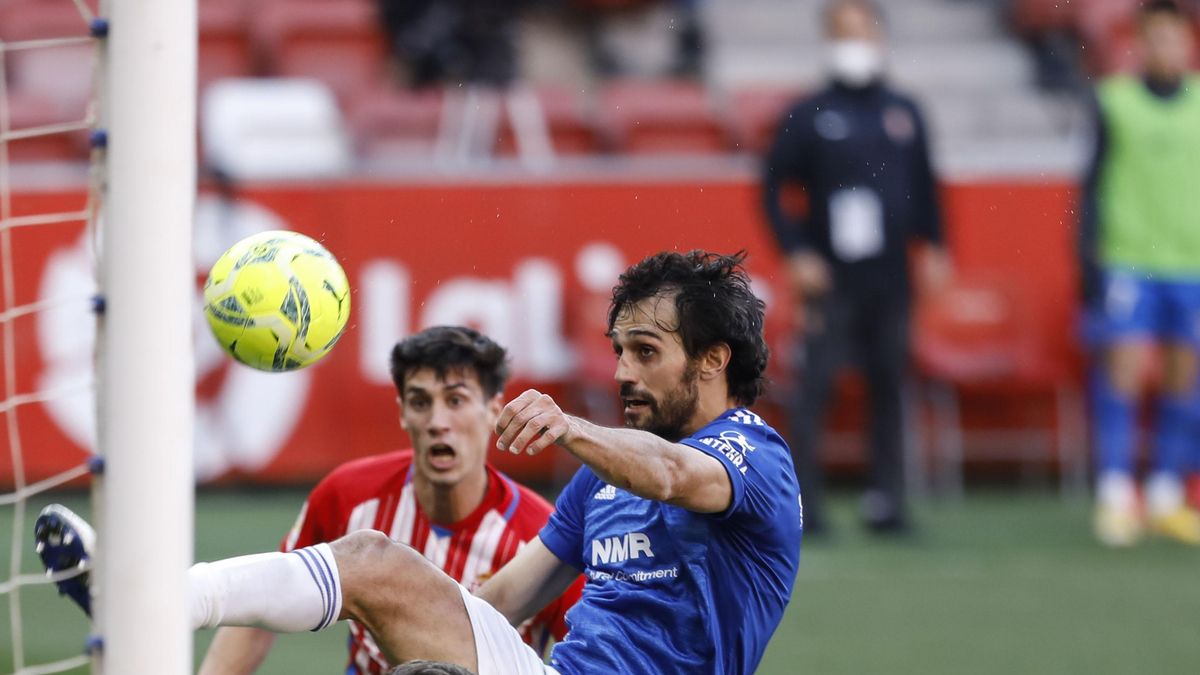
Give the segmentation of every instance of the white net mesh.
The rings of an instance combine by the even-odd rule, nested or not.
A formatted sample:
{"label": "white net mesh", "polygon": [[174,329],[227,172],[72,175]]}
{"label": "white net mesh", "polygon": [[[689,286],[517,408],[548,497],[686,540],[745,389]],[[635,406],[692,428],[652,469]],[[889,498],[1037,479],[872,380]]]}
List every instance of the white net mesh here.
{"label": "white net mesh", "polygon": [[[85,671],[91,659],[83,653],[82,620],[74,616],[72,626],[55,625],[43,615],[69,617],[46,589],[39,588],[74,573],[48,579],[33,556],[31,527],[40,494],[87,475],[89,455],[81,451],[76,465],[50,472],[26,470],[28,453],[37,451],[22,435],[22,423],[31,407],[72,396],[91,397],[94,389],[91,373],[65,385],[40,386],[36,379],[19,377],[20,365],[34,359],[33,318],[48,311],[69,314],[84,327],[91,321],[91,294],[37,296],[38,291],[18,286],[28,279],[16,271],[32,254],[22,248],[21,231],[48,227],[73,229],[77,237],[90,242],[95,210],[96,180],[89,181],[88,198],[81,209],[33,212],[15,204],[15,195],[28,184],[76,183],[55,187],[79,188],[80,167],[88,166],[88,130],[93,126],[92,83],[95,79],[97,30],[95,4],[79,0],[0,0],[0,303],[0,423],[3,427],[11,476],[0,477],[0,507],[11,509],[7,574],[0,578],[0,597],[8,602],[9,644],[0,643],[0,670],[21,675]],[[37,600],[22,603],[22,589]],[[36,650],[26,647],[31,638],[38,638]]]}

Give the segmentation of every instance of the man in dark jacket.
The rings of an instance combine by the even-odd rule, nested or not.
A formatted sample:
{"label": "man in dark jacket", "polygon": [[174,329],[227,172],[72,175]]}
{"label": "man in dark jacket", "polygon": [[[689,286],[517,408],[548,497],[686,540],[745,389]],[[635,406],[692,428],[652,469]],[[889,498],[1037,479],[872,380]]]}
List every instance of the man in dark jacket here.
{"label": "man in dark jacket", "polygon": [[[766,163],[763,194],[768,221],[787,258],[787,269],[795,294],[804,304],[803,380],[795,397],[790,441],[805,502],[805,533],[814,534],[826,527],[820,490],[822,479],[816,452],[831,381],[845,356],[854,356],[868,381],[871,415],[870,441],[871,479],[862,510],[864,521],[874,532],[904,531],[908,525],[904,494],[901,392],[908,359],[908,329],[910,309],[909,242],[916,237],[930,244],[919,268],[923,284],[938,287],[950,277],[950,263],[943,247],[935,179],[930,164],[925,126],[916,103],[889,87],[883,79],[884,55],[881,17],[877,6],[866,0],[833,0],[824,9],[831,82],[824,89],[794,105],[785,115]],[[791,185],[804,189],[806,207],[788,210],[785,197]]]}

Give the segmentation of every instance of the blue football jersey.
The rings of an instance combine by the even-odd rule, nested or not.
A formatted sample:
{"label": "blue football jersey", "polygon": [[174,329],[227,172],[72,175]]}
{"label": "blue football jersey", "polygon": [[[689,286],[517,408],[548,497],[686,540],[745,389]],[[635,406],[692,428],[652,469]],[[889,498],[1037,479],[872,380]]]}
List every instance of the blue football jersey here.
{"label": "blue football jersey", "polygon": [[580,601],[567,613],[568,635],[553,648],[551,664],[562,673],[678,673],[749,674],[755,670],[791,596],[799,561],[802,520],[799,490],[788,447],[779,434],[754,413],[742,407],[728,411],[681,443],[720,460],[730,477],[733,497],[726,512],[705,515],[661,502],[644,499],[603,482],[585,465],[560,494],[555,511],[539,537],[558,558],[584,571],[588,579]]}

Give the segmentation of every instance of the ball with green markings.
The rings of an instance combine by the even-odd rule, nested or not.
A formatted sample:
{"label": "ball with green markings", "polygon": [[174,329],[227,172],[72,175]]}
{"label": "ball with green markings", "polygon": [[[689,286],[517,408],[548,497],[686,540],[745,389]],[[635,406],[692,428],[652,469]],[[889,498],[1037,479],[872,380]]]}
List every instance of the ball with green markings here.
{"label": "ball with green markings", "polygon": [[341,266],[331,253],[313,239],[291,231],[267,231],[250,236],[234,244],[213,266],[204,287],[205,315],[215,337],[222,347],[239,362],[261,370],[278,372],[294,370],[311,365],[330,352],[347,325],[350,309],[349,283]]}

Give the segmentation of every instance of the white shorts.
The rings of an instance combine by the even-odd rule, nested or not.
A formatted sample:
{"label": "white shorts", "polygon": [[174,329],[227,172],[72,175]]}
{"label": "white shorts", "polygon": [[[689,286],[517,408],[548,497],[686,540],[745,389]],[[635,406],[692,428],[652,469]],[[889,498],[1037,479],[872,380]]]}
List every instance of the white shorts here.
{"label": "white shorts", "polygon": [[544,664],[538,654],[522,640],[521,636],[502,614],[485,601],[473,595],[460,584],[459,588],[471,623],[477,652],[478,675],[559,675],[556,670]]}

